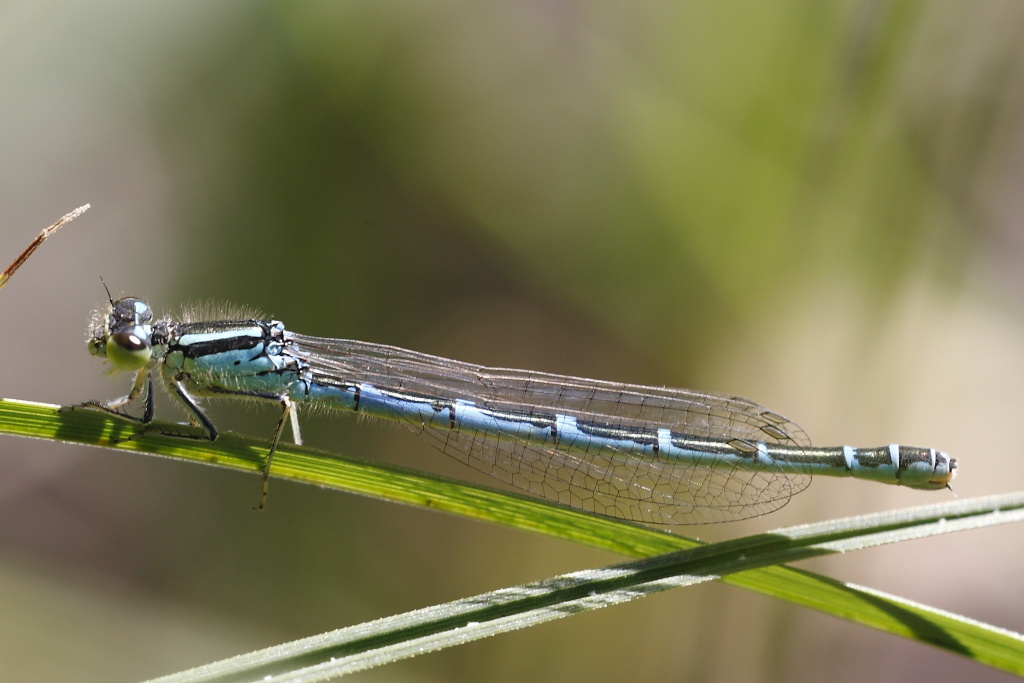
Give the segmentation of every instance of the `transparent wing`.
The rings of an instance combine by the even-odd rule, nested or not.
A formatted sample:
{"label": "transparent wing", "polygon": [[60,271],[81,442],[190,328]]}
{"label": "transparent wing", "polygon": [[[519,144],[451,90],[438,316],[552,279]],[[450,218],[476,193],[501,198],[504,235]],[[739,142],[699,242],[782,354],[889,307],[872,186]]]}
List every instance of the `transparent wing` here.
{"label": "transparent wing", "polygon": [[[463,400],[488,408],[548,417],[557,414],[628,428],[668,429],[698,437],[809,446],[807,435],[793,422],[744,398],[677,389],[618,383],[530,371],[485,367],[384,345],[290,334],[293,353],[308,363],[314,381],[329,385],[368,383],[380,388],[433,397],[446,401]],[[729,521],[763,514],[778,509],[810,482],[809,476],[775,468],[743,472],[729,466],[695,466],[606,446],[567,450],[554,443],[541,444],[509,434],[499,438],[470,429],[427,429],[420,418],[395,410],[393,417],[412,426],[446,454],[490,476],[545,499],[614,517],[650,523],[675,524]]]}

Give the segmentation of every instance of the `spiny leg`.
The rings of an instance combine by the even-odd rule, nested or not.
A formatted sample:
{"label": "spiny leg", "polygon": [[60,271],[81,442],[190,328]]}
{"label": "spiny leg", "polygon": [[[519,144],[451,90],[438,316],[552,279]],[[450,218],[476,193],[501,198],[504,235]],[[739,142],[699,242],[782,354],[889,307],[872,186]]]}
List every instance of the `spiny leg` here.
{"label": "spiny leg", "polygon": [[[72,411],[84,409],[101,411],[114,416],[118,419],[142,426],[143,428],[124,438],[112,436],[113,443],[123,443],[147,432],[148,428],[154,417],[154,405],[153,382],[151,373],[143,370],[138,373],[131,392],[127,395],[109,402],[89,401],[66,407],[62,407],[61,411]],[[134,402],[143,391],[145,386],[145,397],[142,417],[137,417],[119,408]]]}
{"label": "spiny leg", "polygon": [[290,418],[296,443],[301,443],[298,427],[297,413],[291,400],[287,395],[279,395],[274,397],[278,400],[282,407],[282,414],[278,421],[264,467],[262,489],[259,503],[254,509],[259,510],[263,509],[268,496],[269,484],[269,477],[272,460],[285,427]]}
{"label": "spiny leg", "polygon": [[[281,405],[282,413],[277,423],[264,466],[261,495],[255,510],[263,510],[268,495],[270,470],[274,454],[278,446],[286,424],[291,423],[296,443],[301,443],[297,414],[292,401],[287,395],[263,392],[238,391],[215,387],[209,387],[205,391],[215,394],[268,401],[273,401]],[[193,420],[208,432],[210,440],[215,440],[217,436],[216,428],[183,386],[183,382],[188,376],[178,375],[171,379],[172,395],[176,397]]]}
{"label": "spiny leg", "polygon": [[[133,422],[147,424],[153,420],[154,410],[154,402],[152,380],[152,374],[146,370],[140,370],[137,374],[131,390],[127,395],[108,402],[103,402],[92,400],[61,409],[66,410],[93,409],[102,411]],[[139,397],[145,391],[144,413],[141,419],[118,409],[127,405]]]}
{"label": "spiny leg", "polygon": [[185,438],[214,441],[218,438],[218,432],[215,426],[186,388],[184,383],[189,377],[183,373],[179,373],[171,378],[167,383],[169,387],[169,395],[178,402],[181,407],[186,411],[191,424],[203,430],[204,434],[173,434]]}

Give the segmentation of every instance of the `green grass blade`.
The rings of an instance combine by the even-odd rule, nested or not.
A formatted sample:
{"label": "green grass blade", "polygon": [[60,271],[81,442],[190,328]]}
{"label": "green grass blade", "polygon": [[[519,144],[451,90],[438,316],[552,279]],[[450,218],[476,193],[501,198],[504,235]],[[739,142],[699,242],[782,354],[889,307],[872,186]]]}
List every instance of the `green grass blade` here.
{"label": "green grass blade", "polygon": [[[590,515],[550,504],[528,496],[477,486],[430,474],[282,443],[274,455],[273,477],[321,486],[530,530],[632,556],[647,556],[693,546],[697,543],[669,532]],[[96,410],[60,411],[59,406],[0,398],[0,433],[49,439],[167,457],[250,473],[261,473],[269,442],[224,432],[215,442],[189,440],[157,433],[145,433],[139,425]],[[182,432],[181,424],[152,423],[156,429]],[[260,490],[254,479],[254,504]],[[270,507],[275,504],[271,485]]]}
{"label": "green grass blade", "polygon": [[863,623],[868,612],[890,621],[888,631],[960,654],[976,661],[1024,675],[1024,636],[995,628],[885,594],[786,568],[762,569],[775,564],[835,552],[840,552],[963,530],[1024,520],[1024,493],[958,505],[961,510],[948,520],[934,516],[935,505],[891,515],[876,515],[791,528],[653,557],[605,568],[572,573],[530,584],[504,589],[284,644],[157,680],[163,683],[248,680],[316,681],[367,669],[425,653],[631,600],[666,590],[724,577],[734,579],[768,571],[792,573],[801,590],[824,596],[838,590],[859,607],[844,616]]}

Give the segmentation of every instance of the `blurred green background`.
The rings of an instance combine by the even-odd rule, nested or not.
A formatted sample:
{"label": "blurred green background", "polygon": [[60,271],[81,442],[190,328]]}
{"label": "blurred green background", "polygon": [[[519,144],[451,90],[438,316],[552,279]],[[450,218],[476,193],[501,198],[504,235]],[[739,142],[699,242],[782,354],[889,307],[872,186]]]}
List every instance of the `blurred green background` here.
{"label": "blurred green background", "polygon": [[[744,394],[800,422],[818,444],[927,444],[961,458],[960,498],[1011,490],[1024,474],[1015,425],[1024,411],[1024,201],[1024,5],[1015,2],[935,3],[446,2],[92,3],[12,0],[0,7],[0,254],[5,264],[44,226],[86,201],[94,208],[42,249],[1,294],[3,396],[66,404],[123,394],[130,378],[107,376],[83,346],[87,313],[104,302],[101,274],[115,294],[141,295],[165,313],[206,298],[255,305],[305,333],[390,343],[476,362]],[[0,679],[126,681],[160,675],[282,641],[622,558],[487,525],[283,482],[273,482],[267,511],[254,514],[259,478],[125,454],[7,438],[0,451]],[[1002,680],[1008,678],[946,654],[721,585],[708,584],[423,657],[363,675],[381,681],[662,680]],[[1020,529],[1001,528],[806,563],[809,568],[1022,631]],[[820,479],[785,509],[766,519],[679,531],[715,540],[796,523],[946,500],[947,495]],[[313,446],[481,481],[407,432],[338,416],[305,418],[304,435]],[[214,406],[219,426],[269,438],[274,412]]]}

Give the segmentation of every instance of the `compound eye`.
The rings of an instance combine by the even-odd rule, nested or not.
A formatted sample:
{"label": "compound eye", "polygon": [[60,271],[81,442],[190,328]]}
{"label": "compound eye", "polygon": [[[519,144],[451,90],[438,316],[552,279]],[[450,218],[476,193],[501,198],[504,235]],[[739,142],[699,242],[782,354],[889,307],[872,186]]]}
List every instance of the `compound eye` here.
{"label": "compound eye", "polygon": [[152,355],[152,348],[144,327],[137,326],[131,330],[118,332],[108,335],[106,346],[106,355],[117,369],[133,371],[141,369],[146,366]]}
{"label": "compound eye", "polygon": [[109,343],[112,343],[120,349],[129,353],[136,353],[148,349],[148,344],[134,332],[120,332],[110,335]]}

